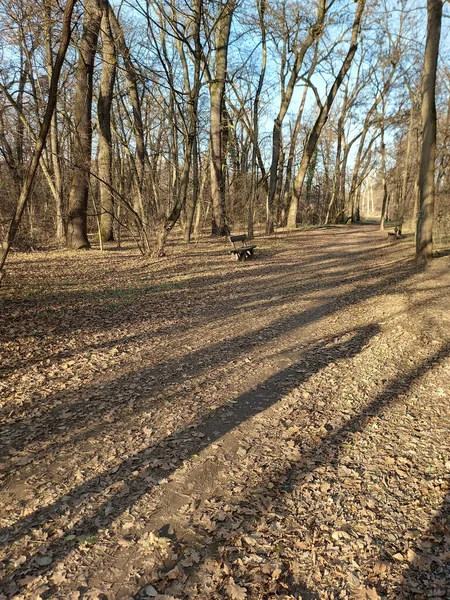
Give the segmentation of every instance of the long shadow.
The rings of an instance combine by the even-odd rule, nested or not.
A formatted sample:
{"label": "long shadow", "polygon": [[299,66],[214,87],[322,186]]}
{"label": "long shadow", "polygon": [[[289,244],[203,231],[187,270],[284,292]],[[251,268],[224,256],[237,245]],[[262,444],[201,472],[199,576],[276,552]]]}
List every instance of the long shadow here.
{"label": "long shadow", "polygon": [[[354,434],[363,431],[372,418],[378,416],[389,407],[395,404],[404,393],[418,379],[429,372],[430,366],[436,366],[450,355],[450,341],[423,363],[387,383],[384,390],[360,412],[351,418],[340,428],[324,437],[321,441],[305,451],[300,459],[286,469],[279,470],[274,477],[265,478],[263,492],[252,489],[246,489],[244,494],[235,505],[229,506],[229,513],[252,514],[239,529],[238,535],[250,535],[257,530],[257,523],[265,515],[260,507],[266,505],[269,496],[278,507],[282,503],[284,495],[294,489],[296,481],[304,475],[311,473],[327,464],[338,464],[340,452],[343,444],[350,443]],[[427,556],[418,556],[416,563],[410,566],[404,577],[407,582],[398,589],[402,599],[412,599],[417,594],[422,598],[425,590],[429,597],[450,598],[450,554],[448,550],[450,542],[450,496],[447,496],[439,513],[436,517],[423,541],[427,550],[421,552]],[[219,540],[215,539],[203,549],[202,560],[188,570],[190,580],[195,580],[195,576],[207,559],[216,554]],[[290,580],[285,580],[290,593],[305,593],[305,597],[314,598],[314,591],[308,589],[304,584],[293,584]],[[231,540],[230,545],[234,554],[234,560],[239,557],[239,552]],[[187,528],[195,531],[199,526],[190,521]],[[211,536],[201,531],[200,535],[207,539]],[[300,440],[298,445],[304,448],[304,440]],[[281,512],[272,506],[271,511],[275,513]],[[393,560],[387,556],[382,556],[386,560]],[[234,561],[230,560],[227,564],[232,565]],[[183,549],[180,543],[178,550]],[[336,594],[342,590],[335,590]]]}
{"label": "long shadow", "polygon": [[[56,438],[55,445],[58,445],[59,427],[65,427],[67,423],[67,412],[71,413],[78,431],[86,424],[90,425],[95,414],[98,420],[102,414],[110,413],[112,409],[119,410],[128,399],[130,385],[141,385],[143,381],[152,381],[152,386],[144,394],[134,391],[135,403],[135,412],[139,412],[149,405],[145,398],[162,391],[179,380],[181,370],[185,376],[196,377],[213,368],[226,364],[250,353],[264,343],[271,342],[287,332],[303,327],[330,315],[341,309],[361,302],[405,280],[417,272],[415,265],[409,263],[400,269],[397,263],[389,272],[384,271],[382,280],[371,283],[366,273],[359,276],[361,284],[346,294],[328,299],[318,306],[314,306],[300,313],[287,316],[260,329],[203,347],[184,356],[171,359],[152,367],[118,377],[106,385],[102,382],[97,385],[82,387],[69,395],[76,394],[77,399],[67,402],[67,392],[45,398],[45,404],[53,407],[33,417],[31,421],[26,417],[10,424],[4,431],[4,444],[13,445],[16,451],[24,450],[28,444]],[[95,394],[101,393],[103,397],[107,394],[117,399],[124,398],[123,402],[115,402],[113,407],[109,402],[99,401]],[[376,271],[375,280],[381,274]],[[332,280],[327,286],[334,287]],[[52,430],[47,426],[50,421]]]}
{"label": "long shadow", "polygon": [[[8,299],[2,300],[2,310],[11,323],[18,321],[22,336],[30,335],[29,331],[34,328],[29,326],[40,312],[45,312],[50,324],[54,322],[61,334],[67,334],[79,328],[80,320],[85,314],[87,305],[92,307],[92,312],[97,318],[91,320],[90,326],[95,330],[101,330],[105,327],[100,310],[103,305],[107,305],[109,310],[116,307],[122,322],[131,323],[139,320],[139,311],[123,311],[127,304],[135,305],[137,298],[150,300],[153,295],[159,293],[164,286],[153,282],[144,283],[140,288],[113,289],[88,291],[60,291],[56,294],[41,292],[38,297],[34,296],[19,301]],[[248,283],[248,269],[243,268],[212,276],[208,275],[179,282],[168,282],[168,287],[173,286],[174,292],[183,297],[187,289],[209,287],[226,283]],[[272,263],[266,266],[257,265],[258,277],[267,276],[268,282],[274,274],[290,273],[295,263]],[[325,246],[322,252],[302,256],[302,265],[304,270],[308,270],[308,265],[313,266],[318,261],[330,259],[330,251]],[[364,263],[370,260],[370,253],[381,249],[378,245],[376,248],[364,248],[351,254],[352,261],[356,262],[361,259]],[[15,320],[10,313],[20,307],[20,313]],[[349,261],[345,251],[340,253],[338,258]],[[27,315],[25,310],[37,312]],[[65,319],[60,319],[63,312]],[[3,336],[8,342],[8,335]],[[361,246],[356,244],[356,248]]]}
{"label": "long shadow", "polygon": [[[176,329],[177,335],[200,327],[212,317],[217,315],[217,309],[221,308],[221,319],[231,317],[244,310],[248,310],[245,306],[247,302],[252,302],[252,311],[261,305],[265,310],[279,303],[278,297],[282,294],[283,298],[300,294],[305,301],[309,298],[304,294],[311,290],[323,290],[334,289],[341,283],[357,283],[368,278],[368,273],[346,276],[348,272],[347,268],[336,270],[329,275],[322,276],[317,288],[317,274],[312,274],[309,279],[302,277],[301,281],[294,279],[290,285],[279,288],[277,278],[274,283],[274,275],[282,279],[287,272],[292,273],[291,266],[288,271],[273,270],[269,273],[262,273],[266,276],[270,275],[270,284],[265,284],[263,293],[248,290],[248,274],[245,287],[237,288],[233,302],[224,306],[218,302],[210,303],[203,307],[200,315],[192,315],[187,324],[177,324]],[[94,350],[106,350],[116,346],[144,340],[149,337],[149,333],[141,334],[135,334],[97,343],[90,344],[84,347],[71,350],[67,349],[53,354],[46,354],[45,358],[52,365],[63,359],[68,359],[88,353]],[[13,373],[19,368],[26,368],[43,362],[42,353],[35,358],[29,358],[25,361],[17,359],[16,363],[0,365],[0,375],[7,376]],[[165,336],[170,334],[174,326],[158,328],[152,335]],[[386,275],[380,270],[375,269],[371,276]],[[131,301],[135,305],[136,297]]]}
{"label": "long shadow", "polygon": [[[55,293],[42,294],[21,300],[4,299],[1,303],[3,316],[8,324],[8,329],[1,334],[4,342],[13,341],[9,330],[13,324],[23,338],[33,335],[31,326],[37,317],[45,315],[47,321],[46,326],[58,325],[58,334],[66,335],[80,328],[80,323],[85,323],[88,317],[92,316],[89,325],[91,331],[102,330],[109,324],[116,310],[120,324],[129,324],[139,321],[142,317],[143,307],[136,311],[136,301],[150,303],[154,300],[160,300],[161,292],[170,291],[171,301],[173,296],[181,298],[186,297],[186,290],[192,290],[201,296],[202,288],[211,288],[221,283],[236,284],[247,281],[249,276],[247,269],[231,273],[194,278],[188,280],[163,283],[145,282],[139,287],[104,289],[89,291],[61,290]],[[292,264],[271,264],[264,267],[258,267],[259,275],[269,279],[275,275],[292,272]],[[102,313],[103,306],[109,308],[105,323]],[[18,336],[17,330],[13,335]],[[14,317],[13,310],[17,313]]]}
{"label": "long shadow", "polygon": [[[47,553],[53,556],[52,570],[77,544],[81,536],[91,536],[108,526],[149,491],[149,485],[143,481],[149,478],[156,482],[167,477],[179,467],[183,460],[198,453],[248,418],[263,411],[275,403],[285,394],[331,363],[342,358],[356,356],[380,329],[376,324],[353,330],[353,336],[345,342],[333,344],[335,336],[311,347],[299,355],[296,363],[277,373],[253,390],[239,396],[233,404],[221,407],[211,412],[199,423],[194,436],[191,426],[179,430],[154,446],[150,446],[123,461],[119,467],[103,472],[68,492],[62,498],[7,527],[0,530],[1,545],[9,545],[35,530],[49,529],[49,539],[47,543]],[[25,573],[40,572],[35,555],[18,567],[10,568],[0,586],[10,594],[14,592],[15,582]],[[51,536],[55,529],[55,519],[73,510],[80,516],[74,525],[52,540]],[[85,499],[96,504],[94,513],[83,517]],[[169,469],[162,469],[157,466],[175,452],[177,453]],[[117,490],[117,484],[127,485],[126,498]],[[308,368],[300,372],[299,366]],[[108,504],[109,510],[104,512]]]}
{"label": "long shadow", "polygon": [[[84,500],[83,496],[88,494],[90,499],[96,494],[101,495],[100,505],[96,507],[95,514],[87,518],[80,518],[76,525],[48,544],[48,553],[54,556],[53,569],[56,562],[68,554],[76,544],[66,538],[73,536],[92,535],[105,528],[148,491],[148,487],[142,485],[142,479],[135,474],[140,469],[156,480],[162,475],[148,464],[163,459],[169,451],[183,447],[185,451],[170,471],[164,470],[162,474],[165,478],[178,467],[182,458],[199,452],[248,418],[266,409],[291,389],[305,381],[309,375],[299,374],[298,365],[306,366],[308,373],[315,373],[328,364],[344,357],[356,356],[378,330],[378,326],[370,326],[356,331],[350,340],[342,344],[330,345],[327,341],[310,349],[299,357],[297,363],[278,373],[257,388],[238,397],[235,405],[216,410],[200,424],[196,432],[204,434],[205,443],[197,437],[193,440],[189,428],[180,431],[168,438],[156,448],[149,448],[128,459],[115,472],[103,473],[75,489],[61,500],[35,512],[32,516],[23,519],[12,527],[0,531],[0,540],[9,535],[9,543],[36,528],[42,529],[46,522],[54,521],[59,513],[80,508]],[[270,495],[277,498],[290,490],[300,472],[310,472],[327,463],[338,460],[340,448],[354,433],[362,431],[372,417],[377,415],[393,403],[418,378],[427,372],[431,365],[438,363],[450,354],[450,344],[447,344],[432,357],[406,375],[390,382],[379,396],[337,430],[331,433],[305,453],[295,465],[278,473],[272,480]],[[25,573],[39,571],[32,558],[27,563],[9,572],[3,584],[10,594],[14,586],[13,580]],[[107,496],[106,488],[120,482],[128,485],[127,498],[123,499],[120,494]],[[247,490],[245,497],[240,499],[239,505],[255,502],[258,506],[258,498],[254,490]],[[113,510],[106,516],[104,510],[107,503]]]}
{"label": "long shadow", "polygon": [[426,591],[427,597],[449,599],[450,595],[450,486],[440,509],[432,521],[428,530],[414,549],[415,557],[403,574],[403,581],[396,590],[396,597],[403,600],[418,598],[423,598]]}
{"label": "long shadow", "polygon": [[[260,305],[265,311],[274,306],[278,306],[280,294],[285,298],[301,294],[304,300],[309,300],[305,294],[308,290],[307,282],[302,279],[301,283],[294,282],[291,286],[281,288],[277,286],[272,292],[270,286],[265,286],[265,293],[248,292],[247,287],[241,292],[236,292],[232,301],[221,304],[220,300],[212,306],[208,305],[190,315],[188,320],[179,323],[176,328],[177,337],[187,332],[198,330],[205,322],[209,322],[211,316],[216,318],[219,311],[222,319],[228,319],[243,312],[250,318]],[[125,344],[141,341],[150,338],[150,333],[147,332],[143,334],[126,336],[71,350],[66,349],[59,353],[44,356],[50,366],[56,364],[59,360],[72,358],[86,354],[94,350],[104,350]],[[337,279],[329,278],[322,278],[319,289],[324,290],[337,287],[342,281],[339,274]],[[218,349],[219,355],[223,349],[227,350],[228,341],[226,344],[217,344],[206,349],[206,359],[210,367],[211,359],[210,350]],[[161,327],[151,334],[163,338],[170,334],[173,325],[166,327]],[[3,365],[0,369],[4,374],[11,373],[15,370],[14,365]],[[26,366],[30,366],[37,363],[42,364],[43,358],[41,354],[36,360],[28,359]],[[357,282],[361,279],[361,275],[345,279],[345,283]],[[12,428],[20,422],[21,418],[16,418],[15,422],[8,419],[8,428]],[[148,370],[151,376],[153,369],[164,371],[164,367],[159,366]],[[22,404],[21,412],[25,414],[29,404]],[[9,408],[5,407],[0,413],[5,415],[9,414]],[[313,280],[311,289],[317,290],[316,280]],[[184,356],[175,360],[175,365],[184,360]],[[55,399],[51,397],[46,399],[42,406]],[[274,322],[267,328],[278,327],[278,323]],[[245,306],[248,301],[253,305],[250,309]],[[39,402],[33,400],[33,404],[39,406]],[[329,303],[330,299],[328,296],[324,301]],[[255,331],[253,335],[265,332]],[[316,302],[323,299],[315,297]],[[250,349],[254,343],[250,340]],[[192,357],[196,361],[196,353]],[[174,366],[172,362],[168,367]],[[239,344],[239,339],[234,340]],[[225,356],[229,354],[226,350]],[[232,346],[235,341],[231,341]]]}

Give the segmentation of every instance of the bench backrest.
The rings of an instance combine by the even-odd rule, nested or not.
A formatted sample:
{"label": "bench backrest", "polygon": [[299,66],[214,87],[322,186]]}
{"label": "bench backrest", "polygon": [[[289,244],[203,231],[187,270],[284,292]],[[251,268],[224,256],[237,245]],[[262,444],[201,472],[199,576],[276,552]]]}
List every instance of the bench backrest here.
{"label": "bench backrest", "polygon": [[233,245],[234,247],[236,242],[242,242],[243,245],[246,240],[247,240],[247,235],[244,234],[240,235],[229,236],[229,240]]}

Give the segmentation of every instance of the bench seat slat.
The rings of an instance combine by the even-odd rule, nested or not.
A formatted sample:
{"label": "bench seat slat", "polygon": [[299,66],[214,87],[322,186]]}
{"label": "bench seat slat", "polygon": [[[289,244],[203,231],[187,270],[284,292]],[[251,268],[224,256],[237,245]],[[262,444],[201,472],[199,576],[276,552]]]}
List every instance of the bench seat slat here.
{"label": "bench seat slat", "polygon": [[251,245],[253,246],[244,246],[236,248],[232,250],[230,250],[230,253],[242,253],[253,249],[256,248],[256,245]]}
{"label": "bench seat slat", "polygon": [[229,237],[230,242],[233,243],[241,241],[243,242],[243,241],[247,240],[247,235],[243,234],[242,235],[238,235],[230,236]]}

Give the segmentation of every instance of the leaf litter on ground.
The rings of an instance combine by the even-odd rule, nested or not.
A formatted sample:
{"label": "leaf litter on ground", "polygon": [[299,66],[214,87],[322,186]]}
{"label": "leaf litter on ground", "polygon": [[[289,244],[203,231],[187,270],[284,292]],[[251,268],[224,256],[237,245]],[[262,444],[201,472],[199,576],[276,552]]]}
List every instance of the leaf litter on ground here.
{"label": "leaf litter on ground", "polygon": [[227,260],[223,242],[202,239],[193,247],[173,246],[169,259],[147,264],[129,247],[120,253],[53,253],[12,256],[12,276],[4,292],[1,332],[1,483],[0,568],[2,598],[247,598],[450,598],[448,558],[450,552],[448,466],[449,462],[450,324],[448,311],[449,259],[443,256],[422,273],[414,265],[408,240],[390,246],[373,227],[323,229],[262,239],[259,258],[239,265]]}

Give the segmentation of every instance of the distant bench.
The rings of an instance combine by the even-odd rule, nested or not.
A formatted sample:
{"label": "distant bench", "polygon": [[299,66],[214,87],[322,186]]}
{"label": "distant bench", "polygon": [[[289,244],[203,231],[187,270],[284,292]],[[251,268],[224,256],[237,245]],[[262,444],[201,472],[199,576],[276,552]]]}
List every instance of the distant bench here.
{"label": "distant bench", "polygon": [[[233,247],[230,253],[235,260],[239,260],[253,257],[256,245],[246,245],[247,235],[244,234],[242,235],[229,236],[229,240]],[[240,241],[242,245],[237,245]]]}
{"label": "distant bench", "polygon": [[388,232],[388,238],[391,237],[391,238],[393,237],[396,239],[400,239],[404,237],[402,234],[401,228],[399,227],[395,227],[394,230],[394,232]]}

